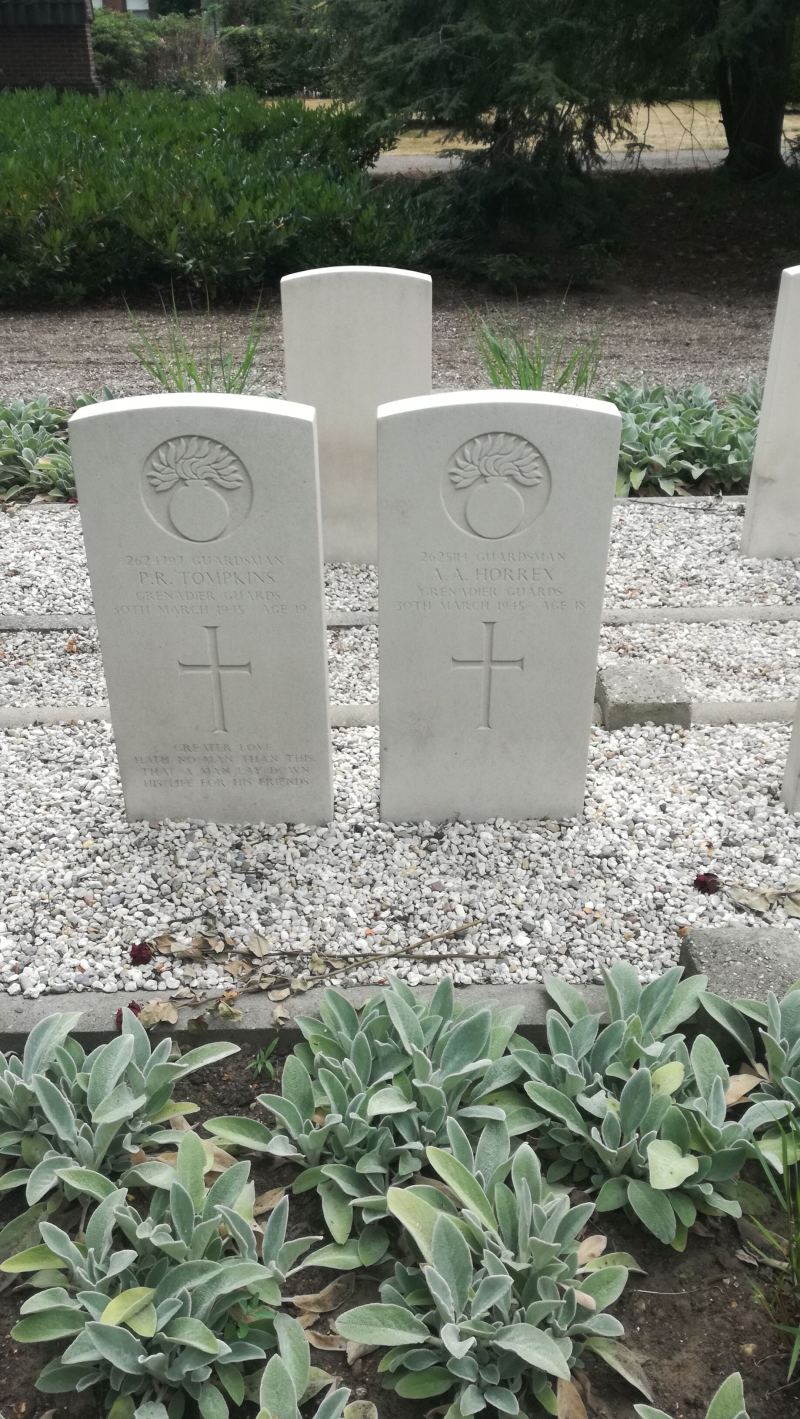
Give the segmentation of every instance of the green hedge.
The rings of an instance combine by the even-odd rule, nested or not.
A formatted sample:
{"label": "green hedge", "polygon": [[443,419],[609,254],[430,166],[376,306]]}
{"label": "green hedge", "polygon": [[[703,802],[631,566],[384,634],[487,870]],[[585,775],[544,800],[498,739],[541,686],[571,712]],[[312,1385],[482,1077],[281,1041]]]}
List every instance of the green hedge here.
{"label": "green hedge", "polygon": [[420,259],[420,239],[404,191],[374,183],[363,169],[375,157],[379,143],[358,112],[341,108],[311,110],[292,100],[267,107],[250,89],[191,97],[165,92],[114,92],[103,98],[31,90],[0,95],[0,304],[66,303],[114,292],[139,293],[160,284],[205,289],[211,297],[236,297],[292,270],[339,263],[412,265]]}

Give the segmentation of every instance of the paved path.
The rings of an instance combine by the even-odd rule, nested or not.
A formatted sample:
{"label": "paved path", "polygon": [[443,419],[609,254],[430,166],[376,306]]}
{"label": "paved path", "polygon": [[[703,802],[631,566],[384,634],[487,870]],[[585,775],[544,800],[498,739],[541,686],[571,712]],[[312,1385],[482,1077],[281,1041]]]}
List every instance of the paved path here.
{"label": "paved path", "polygon": [[[726,155],[728,149],[707,149],[697,146],[687,146],[677,150],[650,149],[631,159],[625,151],[616,151],[606,155],[605,164],[610,169],[626,168],[632,170],[638,166],[649,170],[702,169],[719,165]],[[445,171],[457,166],[460,160],[458,156],[441,156],[434,154],[400,154],[389,152],[380,155],[375,165],[375,171],[390,173],[428,173]]]}

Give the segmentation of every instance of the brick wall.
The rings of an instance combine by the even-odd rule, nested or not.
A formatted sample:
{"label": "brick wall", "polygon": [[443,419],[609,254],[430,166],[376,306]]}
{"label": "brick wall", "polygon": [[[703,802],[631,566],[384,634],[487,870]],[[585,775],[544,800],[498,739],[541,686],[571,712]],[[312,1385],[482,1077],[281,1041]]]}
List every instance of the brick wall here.
{"label": "brick wall", "polygon": [[0,28],[0,88],[17,88],[51,86],[94,92],[98,91],[89,30],[88,12],[86,24],[69,26],[43,25]]}

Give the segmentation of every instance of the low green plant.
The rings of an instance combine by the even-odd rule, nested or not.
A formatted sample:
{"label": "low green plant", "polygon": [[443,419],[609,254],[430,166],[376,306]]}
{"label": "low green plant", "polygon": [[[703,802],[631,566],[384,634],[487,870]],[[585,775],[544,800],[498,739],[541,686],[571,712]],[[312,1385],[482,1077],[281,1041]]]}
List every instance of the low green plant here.
{"label": "low green plant", "polygon": [[[757,1131],[760,1154],[769,1158],[776,1169],[782,1169],[786,1145],[785,1133],[770,1126],[782,1120],[796,1119],[800,1110],[800,987],[794,987],[780,1000],[770,991],[766,1002],[743,999],[730,1002],[711,992],[705,992],[701,998],[703,1007],[734,1041],[747,1061],[749,1075],[739,1080],[745,1087],[741,1097],[749,1096],[750,1107],[746,1115],[751,1128]],[[800,1132],[793,1130],[789,1143],[791,1164],[800,1161]],[[757,1034],[752,1030],[753,1022],[759,1027]]]}
{"label": "low green plant", "polygon": [[278,1040],[277,1034],[271,1041],[257,1052],[247,1066],[249,1072],[253,1074],[257,1079],[266,1079],[271,1081],[275,1077],[276,1069],[273,1062]]}
{"label": "low green plant", "polygon": [[237,1116],[210,1118],[205,1127],[226,1146],[239,1146],[293,1161],[303,1169],[294,1183],[295,1194],[317,1188],[327,1226],[337,1246],[330,1250],[330,1263],[349,1270],[378,1260],[388,1247],[388,1235],[377,1224],[387,1216],[386,1188],[412,1176],[424,1165],[426,1146],[446,1141],[448,1120],[456,1119],[473,1137],[490,1120],[504,1120],[513,1136],[525,1132],[536,1115],[512,1087],[523,1071],[522,1062],[506,1052],[519,1018],[517,1011],[457,1010],[449,977],[439,984],[429,1005],[423,1004],[408,987],[396,980],[357,1013],[344,994],[327,990],[318,1016],[297,1019],[305,1040],[284,1063],[280,1095],[262,1094],[257,1101],[279,1120],[277,1129]]}
{"label": "low green plant", "polygon": [[556,1413],[555,1381],[568,1382],[585,1348],[626,1372],[627,1351],[616,1344],[623,1331],[620,1322],[603,1312],[618,1298],[627,1281],[629,1258],[599,1258],[596,1237],[581,1251],[577,1239],[594,1210],[591,1202],[572,1207],[567,1193],[553,1191],[543,1180],[535,1152],[524,1142],[510,1155],[508,1133],[499,1124],[486,1153],[483,1186],[467,1163],[444,1149],[428,1148],[427,1161],[448,1189],[446,1195],[425,1183],[388,1191],[388,1205],[422,1256],[422,1265],[395,1265],[393,1276],[381,1284],[379,1303],[356,1307],[337,1318],[337,1329],[348,1340],[389,1348],[379,1365],[385,1384],[403,1398],[426,1398],[453,1395],[446,1415],[451,1419],[491,1409],[511,1416],[526,1411],[533,1400],[550,1413]]}
{"label": "low green plant", "polygon": [[[741,1376],[739,1373],[734,1373],[727,1378],[718,1389],[711,1401],[706,1412],[705,1419],[748,1419]],[[636,1404],[634,1408],[641,1419],[672,1419],[664,1411],[649,1404]]]}
{"label": "low green plant", "polygon": [[718,403],[706,386],[699,384],[683,391],[659,386],[638,386],[619,380],[606,389],[604,397],[617,405],[623,420],[616,492],[621,497],[633,492],[674,494],[679,488],[700,492],[741,492],[749,477],[755,443],[760,405],[760,390],[754,386],[745,394],[733,394]]}
{"label": "low green plant", "polygon": [[175,1134],[163,1128],[171,1120],[196,1112],[196,1106],[173,1099],[174,1084],[198,1069],[239,1052],[237,1045],[209,1042],[173,1060],[173,1041],[165,1038],[155,1047],[132,1011],[122,1011],[122,1034],[87,1055],[73,1035],[81,1014],[58,1014],[46,1017],[31,1028],[22,1056],[0,1054],[0,1155],[11,1161],[11,1168],[0,1175],[0,1192],[24,1186],[28,1204],[37,1204],[61,1184],[62,1169],[74,1166],[116,1176],[130,1168],[130,1155],[161,1142],[175,1142]]}
{"label": "low green plant", "polygon": [[[308,1339],[298,1320],[280,1315],[275,1322],[278,1351],[268,1362],[264,1370],[260,1386],[258,1419],[301,1419],[300,1407],[331,1383],[332,1377],[324,1371],[311,1365]],[[350,1392],[345,1389],[334,1388],[319,1404],[313,1419],[379,1419],[375,1406],[364,1401],[348,1404]]]}
{"label": "low green plant", "polygon": [[623,1208],[662,1242],[682,1250],[698,1214],[741,1216],[734,1183],[745,1161],[752,1155],[752,1115],[739,1122],[727,1118],[726,1095],[730,1080],[724,1060],[710,1038],[698,1034],[689,1050],[677,1027],[694,1015],[707,981],[699,976],[682,981],[679,966],[643,987],[632,967],[619,963],[603,973],[610,1023],[601,1029],[602,1016],[590,1013],[579,991],[558,980],[548,980],[547,988],[562,1010],[547,1013],[548,1052],[520,1045],[515,1052],[530,1078],[524,1088],[539,1114],[532,1130],[536,1147],[549,1162],[548,1177],[551,1182],[571,1181],[596,1194],[598,1212]]}
{"label": "low green plant", "polygon": [[766,1157],[757,1145],[758,1155],[769,1187],[783,1216],[784,1224],[780,1232],[771,1229],[756,1215],[750,1220],[761,1237],[763,1246],[759,1247],[748,1237],[748,1248],[769,1268],[770,1280],[766,1283],[752,1283],[755,1297],[778,1331],[789,1338],[790,1354],[787,1380],[791,1382],[800,1359],[800,1167],[795,1160],[800,1156],[800,1119],[792,1114],[778,1130],[781,1147],[781,1163],[779,1179],[774,1177],[774,1157]]}
{"label": "low green plant", "polygon": [[[0,501],[63,501],[74,497],[75,489],[72,459],[67,438],[67,422],[72,410],[50,405],[45,396],[29,401],[19,400],[0,405]],[[78,394],[73,401],[73,409],[116,396],[105,386],[98,394]]]}
{"label": "low green plant", "polygon": [[[260,1261],[253,1221],[254,1190],[247,1163],[234,1164],[206,1188],[204,1174],[207,1164],[205,1149],[195,1133],[182,1134],[169,1188],[156,1189],[144,1214],[128,1202],[126,1186],[116,1187],[105,1175],[83,1168],[65,1168],[62,1175],[76,1193],[100,1200],[88,1219],[82,1239],[74,1242],[64,1230],[47,1221],[40,1222],[41,1243],[7,1259],[0,1269],[13,1276],[28,1276],[37,1293],[25,1302],[11,1336],[19,1342],[71,1341],[61,1355],[45,1364],[36,1385],[43,1393],[68,1393],[102,1385],[108,1394],[114,1419],[180,1419],[188,1400],[198,1404],[202,1416],[226,1419],[229,1399],[240,1407],[249,1391],[254,1398],[261,1372],[253,1370],[276,1345],[275,1311],[261,1328],[251,1327],[246,1340],[236,1339],[241,1311],[251,1303],[278,1307],[282,1282],[315,1238],[285,1240],[287,1207],[276,1208],[264,1230]],[[125,1183],[141,1182],[141,1169],[135,1169]]]}
{"label": "low green plant", "polygon": [[476,322],[476,337],[479,356],[492,385],[496,387],[532,391],[549,390],[577,395],[589,395],[594,385],[602,352],[600,338],[595,335],[584,341],[570,342],[565,335],[554,335],[537,332],[529,338],[511,327],[498,327],[485,320]]}
{"label": "low green plant", "polygon": [[[255,362],[264,334],[259,302],[245,334],[241,350],[235,351],[226,347],[226,338],[221,332],[214,340],[207,334],[189,333],[178,309],[173,290],[170,308],[162,303],[165,327],[164,336],[148,335],[128,310],[135,337],[130,350],[140,367],[166,392],[221,392],[241,394],[251,391],[255,377]],[[206,315],[210,315],[210,301],[206,298]]]}

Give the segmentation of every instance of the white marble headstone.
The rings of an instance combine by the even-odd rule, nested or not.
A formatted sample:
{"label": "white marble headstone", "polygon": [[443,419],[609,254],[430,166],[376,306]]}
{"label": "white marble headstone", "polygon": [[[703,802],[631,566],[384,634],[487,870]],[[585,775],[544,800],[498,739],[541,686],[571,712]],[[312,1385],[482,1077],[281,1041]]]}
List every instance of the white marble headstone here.
{"label": "white marble headstone", "polygon": [[558,395],[491,391],[437,396],[383,406],[379,411],[379,498],[381,815],[389,821],[464,819],[570,817],[582,809],[621,418],[610,403]]}
{"label": "white marble headstone", "polygon": [[743,555],[764,558],[800,558],[800,266],[784,269],[782,274],[746,507],[741,549]]}
{"label": "white marble headstone", "polygon": [[800,699],[797,708],[784,777],[782,791],[782,799],[789,812],[800,812]]}
{"label": "white marble headstone", "polygon": [[389,268],[357,266],[324,268],[284,277],[281,284],[287,398],[313,405],[317,410],[324,550],[326,562],[374,563],[377,559],[376,414],[380,403],[430,393],[432,278],[419,273]]}
{"label": "white marble headstone", "polygon": [[326,822],[332,815],[331,759],[314,412],[308,407],[241,395],[167,395],[123,399],[82,409],[69,420],[80,511],[127,813],[130,819],[198,819],[221,822]]}

